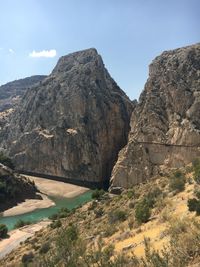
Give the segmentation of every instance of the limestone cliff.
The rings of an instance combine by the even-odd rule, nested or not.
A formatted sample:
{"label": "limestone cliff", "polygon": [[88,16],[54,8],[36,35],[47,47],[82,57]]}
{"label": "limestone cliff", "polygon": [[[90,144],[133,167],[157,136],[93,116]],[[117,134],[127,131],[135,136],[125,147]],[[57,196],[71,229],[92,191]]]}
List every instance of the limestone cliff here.
{"label": "limestone cliff", "polygon": [[113,165],[116,160],[118,152],[126,143],[129,130],[129,123],[133,105],[123,91],[118,87],[105,68],[102,59],[95,49],[89,49],[61,57],[52,73],[38,85],[27,91],[20,103],[19,107],[14,113],[9,124],[1,135],[2,146],[8,151],[18,169],[34,172],[60,176],[70,178],[76,180],[99,182],[109,179]]}
{"label": "limestone cliff", "polygon": [[178,167],[190,162],[196,157],[200,157],[200,61],[200,44],[186,47],[170,51],[165,51],[159,56],[155,58],[149,68],[149,76],[143,92],[140,97],[139,102],[131,117],[131,129],[127,146],[120,151],[118,159],[112,173],[112,187],[117,186],[128,187],[148,179],[162,170],[165,166],[170,167]]}

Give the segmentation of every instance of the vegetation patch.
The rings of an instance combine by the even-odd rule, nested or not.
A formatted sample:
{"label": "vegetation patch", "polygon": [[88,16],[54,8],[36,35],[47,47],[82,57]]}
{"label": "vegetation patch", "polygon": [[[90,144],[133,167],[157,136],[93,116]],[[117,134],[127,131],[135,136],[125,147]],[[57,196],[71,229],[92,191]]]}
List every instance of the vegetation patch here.
{"label": "vegetation patch", "polygon": [[8,229],[6,225],[4,224],[0,224],[0,238],[6,238],[7,237]]}
{"label": "vegetation patch", "polygon": [[18,220],[14,226],[14,228],[20,228],[26,225],[29,225],[33,222],[27,221],[25,221],[21,219],[19,220]]}
{"label": "vegetation patch", "polygon": [[178,193],[179,192],[184,191],[185,187],[186,179],[184,174],[179,170],[175,172],[170,177],[169,187],[171,191],[174,191]]}

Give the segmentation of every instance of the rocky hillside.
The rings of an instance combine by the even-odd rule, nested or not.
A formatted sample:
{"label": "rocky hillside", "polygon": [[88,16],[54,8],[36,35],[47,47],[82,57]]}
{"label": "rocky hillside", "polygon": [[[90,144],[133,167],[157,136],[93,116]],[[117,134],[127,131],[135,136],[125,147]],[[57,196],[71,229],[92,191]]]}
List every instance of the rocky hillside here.
{"label": "rocky hillside", "polygon": [[15,107],[19,102],[22,96],[26,91],[29,88],[35,84],[43,80],[46,76],[40,75],[35,75],[37,76],[33,76],[7,83],[7,84],[0,86],[0,112],[2,112],[8,109]]}
{"label": "rocky hillside", "polygon": [[200,112],[200,44],[190,46],[170,51],[166,51],[156,58],[153,61],[149,68],[149,76],[143,92],[140,97],[139,102],[134,111],[131,118],[131,128],[128,143],[119,154],[118,160],[113,170],[111,179],[113,187],[118,186],[127,187],[144,181],[166,168],[183,166],[200,155],[200,120],[199,116]]}
{"label": "rocky hillside", "polygon": [[10,122],[7,127],[1,135],[1,141],[2,145],[9,153],[18,169],[23,170],[40,173],[67,177],[76,180],[85,180],[95,182],[100,182],[109,179],[113,165],[116,160],[118,152],[127,142],[130,118],[134,105],[117,85],[105,68],[102,59],[95,49],[90,49],[77,52],[61,58],[51,74],[32,89],[27,91],[20,103],[19,107],[12,116]]}
{"label": "rocky hillside", "polygon": [[33,199],[37,197],[36,194],[37,190],[34,184],[26,178],[16,173],[11,169],[0,163],[0,212],[4,211],[4,210],[12,207],[25,200],[26,199]]}
{"label": "rocky hillside", "polygon": [[26,78],[7,83],[7,84],[0,86],[0,131],[2,130],[9,119],[14,110],[17,108],[24,93],[29,89],[35,84],[43,80],[46,76],[38,75]]}
{"label": "rocky hillside", "polygon": [[122,195],[116,196],[101,191],[93,193],[94,200],[75,211],[68,212],[63,210],[52,217],[53,221],[49,227],[36,233],[34,237],[28,238],[19,248],[8,255],[0,262],[1,266],[5,266],[9,267],[14,266],[32,266],[36,267],[50,266],[113,267],[175,267],[198,267],[200,260],[200,244],[199,240],[200,226],[200,188],[198,176],[200,173],[200,161],[181,169],[166,173],[162,177],[158,176],[148,182],[123,191]]}

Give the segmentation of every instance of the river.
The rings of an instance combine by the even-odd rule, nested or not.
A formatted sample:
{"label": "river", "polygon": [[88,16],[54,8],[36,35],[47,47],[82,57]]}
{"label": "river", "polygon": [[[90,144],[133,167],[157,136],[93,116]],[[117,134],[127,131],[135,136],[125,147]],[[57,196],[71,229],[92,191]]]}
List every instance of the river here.
{"label": "river", "polygon": [[88,191],[78,196],[71,198],[67,198],[55,197],[49,196],[49,198],[53,200],[55,204],[56,205],[49,208],[39,209],[38,209],[31,212],[15,216],[7,217],[1,217],[0,220],[0,224],[6,224],[9,230],[9,231],[13,229],[17,221],[21,219],[21,220],[33,222],[37,222],[47,218],[51,215],[57,212],[60,208],[64,207],[70,209],[70,210],[79,206],[91,200],[92,191]]}

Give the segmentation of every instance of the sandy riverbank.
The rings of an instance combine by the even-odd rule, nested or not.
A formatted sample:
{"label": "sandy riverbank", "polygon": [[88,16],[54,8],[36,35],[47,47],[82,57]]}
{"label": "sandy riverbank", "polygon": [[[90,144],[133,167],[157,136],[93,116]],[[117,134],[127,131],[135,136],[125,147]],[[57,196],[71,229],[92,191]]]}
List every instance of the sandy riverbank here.
{"label": "sandy riverbank", "polygon": [[18,204],[18,205],[7,210],[2,213],[2,215],[3,217],[14,216],[31,212],[37,209],[48,208],[55,205],[55,203],[45,195],[43,194],[38,194],[43,198],[41,199],[28,199],[23,202]]}
{"label": "sandy riverbank", "polygon": [[25,226],[19,229],[14,230],[10,232],[9,233],[9,237],[0,241],[0,259],[1,259],[11,252],[13,250],[17,248],[20,244],[20,243],[24,241],[28,238],[32,236],[38,231],[50,224],[50,221],[46,220],[48,221],[42,221],[36,224]]}
{"label": "sandy riverbank", "polygon": [[1,214],[3,217],[14,216],[31,212],[37,209],[48,208],[55,205],[55,203],[50,199],[46,196],[55,196],[59,197],[72,198],[84,193],[84,192],[88,191],[88,188],[83,187],[65,183],[37,177],[30,176],[26,176],[26,177],[35,182],[36,185],[41,194],[42,199],[28,199],[14,207],[11,208],[5,211]]}
{"label": "sandy riverbank", "polygon": [[42,178],[31,176],[24,175],[29,179],[34,181],[38,189],[41,193],[46,194],[50,196],[56,196],[68,198],[72,198],[84,193],[90,189],[83,187],[66,183],[52,180]]}

